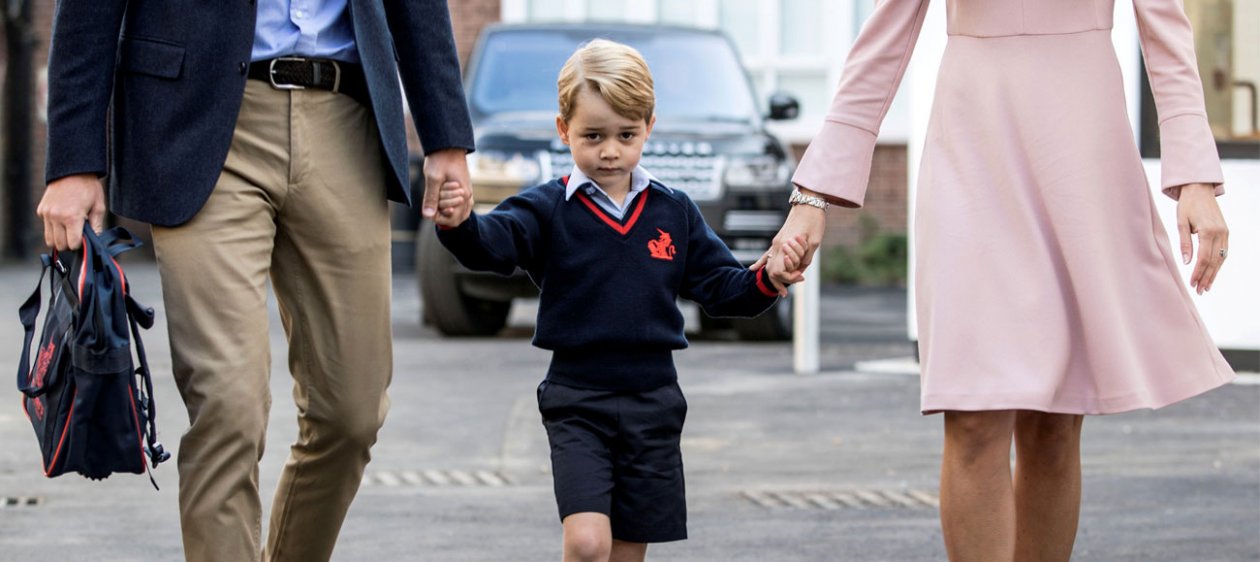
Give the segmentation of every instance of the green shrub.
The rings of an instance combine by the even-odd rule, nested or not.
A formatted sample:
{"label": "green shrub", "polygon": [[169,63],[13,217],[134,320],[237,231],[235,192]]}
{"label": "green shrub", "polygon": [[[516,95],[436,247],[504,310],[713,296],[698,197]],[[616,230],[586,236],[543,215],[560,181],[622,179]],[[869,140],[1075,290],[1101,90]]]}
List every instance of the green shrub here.
{"label": "green shrub", "polygon": [[864,241],[855,248],[838,246],[827,249],[822,257],[822,278],[823,282],[872,286],[885,285],[905,285],[908,266],[908,241],[906,233],[879,232],[878,224],[873,218],[864,215],[861,220]]}

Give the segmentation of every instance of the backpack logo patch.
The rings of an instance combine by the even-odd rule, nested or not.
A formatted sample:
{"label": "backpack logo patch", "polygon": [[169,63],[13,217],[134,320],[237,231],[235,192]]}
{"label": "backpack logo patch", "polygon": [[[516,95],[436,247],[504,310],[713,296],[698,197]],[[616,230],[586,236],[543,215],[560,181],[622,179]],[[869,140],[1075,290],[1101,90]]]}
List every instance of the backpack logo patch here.
{"label": "backpack logo patch", "polygon": [[660,235],[658,239],[648,241],[647,245],[650,253],[650,257],[668,261],[672,261],[676,252],[676,249],[672,242],[672,238],[670,234],[658,228],[657,230]]}
{"label": "backpack logo patch", "polygon": [[50,341],[45,348],[40,350],[37,357],[37,361],[36,370],[33,376],[33,382],[35,386],[42,386],[48,371],[56,346],[56,342]]}

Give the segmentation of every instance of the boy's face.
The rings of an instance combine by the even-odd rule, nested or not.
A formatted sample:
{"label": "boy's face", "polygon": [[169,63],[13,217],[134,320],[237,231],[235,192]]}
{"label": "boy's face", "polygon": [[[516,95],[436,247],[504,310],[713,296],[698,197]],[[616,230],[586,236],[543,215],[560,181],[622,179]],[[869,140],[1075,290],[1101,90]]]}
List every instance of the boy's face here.
{"label": "boy's face", "polygon": [[556,124],[559,136],[564,143],[569,146],[576,166],[602,188],[609,191],[629,190],[631,174],[640,161],[645,141],[650,134],[655,119],[654,115],[650,121],[628,118],[618,114],[601,96],[584,87],[578,94],[572,116],[568,122],[558,115]]}

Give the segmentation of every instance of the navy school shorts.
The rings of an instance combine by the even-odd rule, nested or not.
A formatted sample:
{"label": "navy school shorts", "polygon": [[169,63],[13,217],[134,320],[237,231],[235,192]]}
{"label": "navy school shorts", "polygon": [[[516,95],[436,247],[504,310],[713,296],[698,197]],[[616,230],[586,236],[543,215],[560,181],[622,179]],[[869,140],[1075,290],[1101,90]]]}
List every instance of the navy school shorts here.
{"label": "navy school shorts", "polygon": [[688,405],[676,382],[646,391],[621,392],[578,388],[545,381],[538,386],[539,407],[550,444],[555,493],[561,521],[573,513],[594,512],[610,516],[613,539],[639,543],[666,542],[686,539],[686,507],[680,439]]}

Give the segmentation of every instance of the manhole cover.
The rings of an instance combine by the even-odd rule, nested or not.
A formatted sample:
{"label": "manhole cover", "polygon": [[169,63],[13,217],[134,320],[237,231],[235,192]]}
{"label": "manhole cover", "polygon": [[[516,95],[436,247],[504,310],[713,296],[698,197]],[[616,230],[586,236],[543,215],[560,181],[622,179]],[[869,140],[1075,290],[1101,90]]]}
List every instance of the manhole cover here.
{"label": "manhole cover", "polygon": [[366,475],[362,485],[369,486],[398,487],[500,487],[512,485],[511,480],[499,472],[486,470],[429,469],[425,470],[385,470],[372,472]]}
{"label": "manhole cover", "polygon": [[36,496],[4,496],[0,502],[0,508],[36,507],[43,504],[43,498]]}
{"label": "manhole cover", "polygon": [[835,491],[796,491],[746,490],[741,494],[744,498],[761,507],[773,509],[823,509],[827,510],[877,508],[939,508],[939,499],[936,495],[918,490],[857,490]]}

